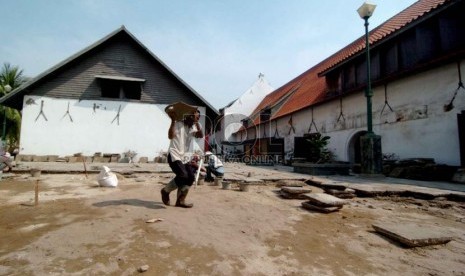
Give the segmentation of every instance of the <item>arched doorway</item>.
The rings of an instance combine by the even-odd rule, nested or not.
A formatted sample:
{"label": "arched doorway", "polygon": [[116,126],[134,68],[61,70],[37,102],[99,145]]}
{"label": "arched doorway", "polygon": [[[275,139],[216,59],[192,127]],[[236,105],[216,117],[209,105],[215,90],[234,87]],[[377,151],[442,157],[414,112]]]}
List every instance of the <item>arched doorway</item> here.
{"label": "arched doorway", "polygon": [[360,168],[361,162],[361,149],[360,138],[368,132],[366,131],[359,131],[354,134],[351,138],[348,145],[348,153],[349,161],[352,165],[353,167],[353,171],[356,172],[358,171],[357,168]]}

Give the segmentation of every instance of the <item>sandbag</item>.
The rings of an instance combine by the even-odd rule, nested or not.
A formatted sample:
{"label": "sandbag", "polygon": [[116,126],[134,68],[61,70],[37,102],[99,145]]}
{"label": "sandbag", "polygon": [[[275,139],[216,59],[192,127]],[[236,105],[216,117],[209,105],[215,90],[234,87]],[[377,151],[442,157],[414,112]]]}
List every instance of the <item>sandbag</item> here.
{"label": "sandbag", "polygon": [[110,169],[106,166],[102,166],[102,170],[100,172],[98,176],[98,180],[99,186],[104,187],[117,187],[118,183],[118,180],[116,175],[110,171]]}

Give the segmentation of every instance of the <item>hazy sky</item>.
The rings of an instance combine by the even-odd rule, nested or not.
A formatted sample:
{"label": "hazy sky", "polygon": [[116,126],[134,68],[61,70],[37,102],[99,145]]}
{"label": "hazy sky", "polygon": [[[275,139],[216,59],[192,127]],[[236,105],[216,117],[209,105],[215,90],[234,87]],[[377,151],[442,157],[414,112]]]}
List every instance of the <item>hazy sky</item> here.
{"label": "hazy sky", "polygon": [[[0,0],[0,64],[7,62],[23,69],[26,76],[34,77],[124,25],[134,36],[218,110],[244,93],[258,78],[259,73],[263,73],[273,88],[278,88],[364,34],[363,20],[355,12],[364,1],[354,0],[69,0]],[[378,5],[370,21],[370,29],[377,26],[415,2],[414,0],[378,0],[373,2]]]}

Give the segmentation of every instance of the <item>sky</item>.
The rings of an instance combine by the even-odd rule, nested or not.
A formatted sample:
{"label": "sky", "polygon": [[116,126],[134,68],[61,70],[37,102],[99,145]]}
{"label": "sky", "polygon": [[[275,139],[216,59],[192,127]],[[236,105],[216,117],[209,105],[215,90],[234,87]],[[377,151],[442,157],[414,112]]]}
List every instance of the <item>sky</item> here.
{"label": "sky", "polygon": [[[0,20],[0,64],[7,62],[22,69],[25,76],[34,77],[45,71],[124,25],[133,35],[182,79],[214,107],[219,109],[241,96],[258,78],[259,73],[263,73],[271,86],[277,89],[355,40],[364,35],[364,23],[356,11],[363,4],[361,0],[75,0],[0,0],[1,13]],[[369,20],[371,29],[381,24],[415,2],[415,0],[375,0],[376,10]]]}

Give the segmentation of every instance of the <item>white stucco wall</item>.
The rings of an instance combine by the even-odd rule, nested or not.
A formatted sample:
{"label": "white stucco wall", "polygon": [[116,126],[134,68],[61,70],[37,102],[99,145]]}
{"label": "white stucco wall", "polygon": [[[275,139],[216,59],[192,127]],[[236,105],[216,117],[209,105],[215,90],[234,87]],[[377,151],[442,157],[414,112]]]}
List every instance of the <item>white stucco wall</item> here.
{"label": "white stucco wall", "polygon": [[[458,93],[454,103],[455,108],[448,112],[444,112],[444,105],[448,104],[458,86],[459,81],[456,62],[412,76],[388,83],[387,88],[387,100],[393,111],[386,106],[381,116],[381,112],[385,103],[385,86],[378,86],[373,88],[372,108],[373,114],[373,131],[382,138],[382,153],[393,153],[402,158],[413,158],[417,157],[434,158],[436,163],[451,165],[460,165],[459,144],[457,120],[457,114],[465,109],[465,90],[461,89]],[[319,132],[323,133],[331,137],[329,147],[340,161],[349,161],[349,144],[351,139],[355,134],[366,130],[366,99],[362,91],[343,98],[342,103],[342,113],[345,119],[341,118],[338,123],[341,109],[339,99],[314,107],[313,118]],[[303,111],[293,114],[293,124],[296,131],[289,134],[290,125],[288,124],[290,116],[278,120],[278,132],[280,137],[284,137],[286,152],[294,149],[294,138],[308,132],[312,118],[311,108]],[[275,129],[274,121],[269,127],[273,137]],[[254,130],[249,130],[247,139],[254,137]],[[259,130],[258,136],[263,137],[263,130]],[[316,132],[316,128],[312,126],[311,132]],[[460,71],[465,72],[463,63]],[[240,134],[234,138],[239,139]]]}
{"label": "white stucco wall", "polygon": [[[141,157],[147,157],[151,160],[162,153],[167,151],[169,144],[169,140],[167,136],[170,120],[164,111],[165,105],[161,105],[115,101],[73,100],[34,96],[25,96],[23,106],[20,145],[20,154],[49,155],[69,156],[78,153],[88,156],[93,156],[95,152],[108,153],[118,153],[122,155],[129,150],[137,152],[136,161]],[[203,139],[197,139],[195,149],[203,148]],[[40,114],[42,100],[43,102],[43,111],[47,120]],[[205,107],[199,107],[201,114],[205,114]],[[72,122],[67,114],[68,104]],[[116,117],[120,107],[119,124]],[[203,126],[205,122],[203,117],[201,122]]]}

